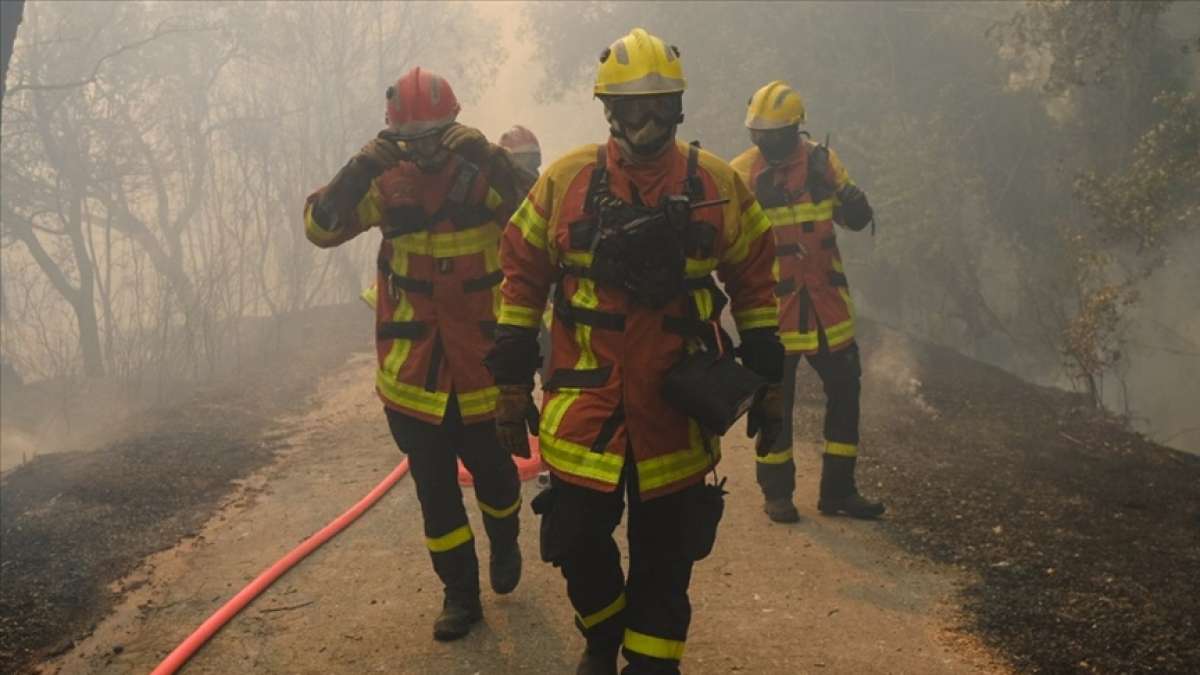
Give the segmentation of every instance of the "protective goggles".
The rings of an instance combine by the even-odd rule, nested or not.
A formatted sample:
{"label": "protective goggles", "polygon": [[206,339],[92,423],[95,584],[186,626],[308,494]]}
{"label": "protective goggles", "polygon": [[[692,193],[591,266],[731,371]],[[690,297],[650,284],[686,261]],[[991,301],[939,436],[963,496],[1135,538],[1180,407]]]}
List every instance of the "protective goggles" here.
{"label": "protective goggles", "polygon": [[440,131],[404,141],[408,148],[416,155],[422,157],[433,157],[438,154],[442,147],[442,133]]}
{"label": "protective goggles", "polygon": [[641,128],[653,120],[662,126],[669,126],[679,123],[682,112],[682,97],[677,94],[665,94],[663,95],[623,96],[605,97],[603,101],[614,117],[622,126],[630,128]]}
{"label": "protective goggles", "polygon": [[750,132],[751,141],[756,145],[790,145],[794,146],[798,137],[797,127],[795,125],[780,128],[763,130],[759,129],[751,129]]}

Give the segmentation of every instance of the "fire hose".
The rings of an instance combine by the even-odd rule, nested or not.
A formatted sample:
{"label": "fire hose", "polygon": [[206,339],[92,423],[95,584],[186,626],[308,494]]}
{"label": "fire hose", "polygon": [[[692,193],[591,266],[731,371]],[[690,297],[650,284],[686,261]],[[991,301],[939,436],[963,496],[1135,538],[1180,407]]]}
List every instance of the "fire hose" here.
{"label": "fire hose", "polygon": [[[152,671],[151,675],[171,675],[177,671],[214,635],[252,601],[295,565],[351,524],[380,500],[409,470],[409,459],[405,458],[377,485],[353,506],[266,569],[207,619],[179,645]],[[517,459],[518,471],[521,480],[526,480],[536,475],[541,465],[541,459],[536,447],[536,439],[530,439],[534,457],[527,459]],[[470,474],[460,466],[459,479],[462,484],[469,484]]]}

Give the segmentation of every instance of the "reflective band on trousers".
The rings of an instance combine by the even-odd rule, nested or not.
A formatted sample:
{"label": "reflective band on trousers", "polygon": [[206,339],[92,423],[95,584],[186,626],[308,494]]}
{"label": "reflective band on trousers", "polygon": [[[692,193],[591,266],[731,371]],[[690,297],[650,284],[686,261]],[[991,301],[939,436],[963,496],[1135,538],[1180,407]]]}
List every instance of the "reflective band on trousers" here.
{"label": "reflective band on trousers", "polygon": [[577,619],[584,629],[589,629],[615,615],[625,608],[626,604],[626,597],[623,591],[614,602],[602,609],[585,617],[577,613]]}
{"label": "reflective band on trousers", "polygon": [[673,640],[651,636],[627,628],[624,635],[624,647],[628,650],[640,654],[656,658],[673,660],[677,661],[681,660],[684,651],[685,643],[681,641]]}
{"label": "reflective band on trousers", "polygon": [[522,499],[519,495],[517,499],[513,504],[503,508],[493,507],[478,499],[478,505],[483,513],[493,518],[500,519],[508,517],[517,512],[522,503]]}
{"label": "reflective band on trousers", "polygon": [[473,539],[473,533],[468,523],[442,536],[433,538],[427,537],[426,542],[428,547],[431,552],[438,553],[446,552],[465,544]]}
{"label": "reflective band on trousers", "polygon": [[859,451],[856,444],[841,443],[832,441],[826,441],[825,446],[825,454],[847,457],[856,457]]}
{"label": "reflective band on trousers", "polygon": [[790,447],[784,450],[772,452],[762,456],[756,456],[756,462],[764,464],[770,464],[774,465],[781,464],[793,459],[793,451]]}

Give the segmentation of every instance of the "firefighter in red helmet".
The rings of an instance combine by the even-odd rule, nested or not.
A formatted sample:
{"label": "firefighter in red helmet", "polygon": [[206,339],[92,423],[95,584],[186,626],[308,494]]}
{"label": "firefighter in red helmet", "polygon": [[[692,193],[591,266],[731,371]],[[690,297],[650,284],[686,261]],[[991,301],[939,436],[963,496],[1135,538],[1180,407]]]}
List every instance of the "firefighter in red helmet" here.
{"label": "firefighter in red helmet", "polygon": [[457,479],[458,457],[474,474],[477,498],[490,543],[490,582],[495,593],[510,593],[521,576],[521,557],[517,542],[520,493],[517,471],[511,456],[498,443],[493,422],[498,389],[482,361],[490,348],[500,302],[499,240],[502,227],[523,195],[510,155],[474,129],[455,122],[460,107],[447,80],[422,68],[413,68],[387,90],[387,128],[363,147],[331,181],[308,198],[305,211],[307,237],[319,247],[335,247],[376,226],[383,234],[378,257],[376,324],[378,363],[376,388],[397,446],[408,456],[422,512],[426,544],[445,591],[443,608],[434,625],[435,640],[463,638],[482,615],[476,551]]}
{"label": "firefighter in red helmet", "polygon": [[536,136],[526,127],[519,125],[514,125],[511,129],[502,134],[499,144],[509,151],[518,167],[526,171],[535,179],[539,173],[542,159],[540,145]]}

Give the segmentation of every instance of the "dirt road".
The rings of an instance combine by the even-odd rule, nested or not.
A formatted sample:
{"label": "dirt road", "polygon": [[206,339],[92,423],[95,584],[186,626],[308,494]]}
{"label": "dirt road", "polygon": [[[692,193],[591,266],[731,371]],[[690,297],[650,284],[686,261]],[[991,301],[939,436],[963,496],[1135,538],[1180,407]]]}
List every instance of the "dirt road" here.
{"label": "dirt road", "polygon": [[[813,672],[963,673],[997,671],[997,666],[973,640],[955,631],[954,572],[904,555],[883,537],[876,525],[814,515],[816,454],[801,453],[800,504],[808,519],[795,527],[770,524],[761,513],[748,442],[734,432],[724,452],[732,491],[716,553],[699,565],[693,583],[694,619],[684,663],[688,672],[806,673]],[[527,561],[525,577],[516,593],[502,598],[485,591],[485,623],[465,641],[448,645],[431,640],[431,623],[440,606],[440,591],[423,546],[417,501],[407,478],[361,520],[282,579],[205,646],[185,671],[192,673],[570,673],[581,646],[558,572],[536,560],[536,521],[526,509],[522,542]],[[308,414],[279,420],[274,439],[286,447],[274,463],[252,476],[196,537],[153,557],[123,585],[131,590],[119,609],[74,649],[44,666],[46,673],[132,673],[148,671],[207,616],[262,569],[358,499],[399,461],[370,387],[373,364],[369,354],[360,354],[323,382]],[[526,502],[536,486],[528,482]]]}

